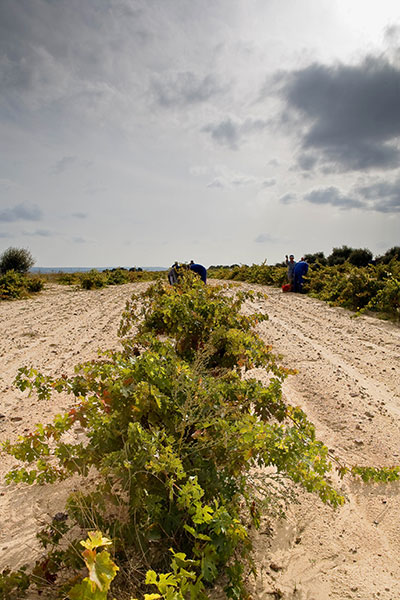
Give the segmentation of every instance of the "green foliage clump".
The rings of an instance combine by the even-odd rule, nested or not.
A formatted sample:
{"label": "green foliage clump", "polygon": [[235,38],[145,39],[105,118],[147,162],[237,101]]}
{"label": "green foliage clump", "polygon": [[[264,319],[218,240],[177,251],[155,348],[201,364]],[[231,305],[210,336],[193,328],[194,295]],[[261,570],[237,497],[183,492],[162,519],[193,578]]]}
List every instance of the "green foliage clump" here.
{"label": "green foliage clump", "polygon": [[77,273],[58,273],[54,275],[52,274],[51,280],[55,282],[56,283],[63,285],[77,285],[80,283],[79,274]]}
{"label": "green foliage clump", "polygon": [[280,286],[287,281],[287,270],[286,266],[275,266],[263,264],[259,265],[254,264],[250,266],[246,265],[229,267],[220,267],[208,270],[210,278],[241,281],[262,285]]}
{"label": "green foliage clump", "polygon": [[19,273],[13,271],[9,271],[0,277],[0,299],[4,300],[7,299],[14,299],[23,297],[27,295],[26,285],[26,278]]}
{"label": "green foliage clump", "polygon": [[33,276],[35,277],[31,277],[27,278],[26,285],[28,292],[33,293],[37,293],[43,290],[44,286],[44,282],[42,278],[41,277]]}
{"label": "green foliage clump", "polygon": [[343,247],[335,247],[327,258],[328,264],[329,266],[333,266],[340,265],[344,263],[348,260],[350,256],[354,249],[345,245],[341,246]]}
{"label": "green foliage clump", "polygon": [[381,315],[386,316],[400,322],[400,276],[395,277],[392,273],[388,273],[387,277],[383,282],[383,284],[375,296],[373,296],[360,312],[364,312],[370,310],[378,311]]}
{"label": "green foliage clump", "polygon": [[6,600],[20,600],[26,597],[31,581],[30,577],[25,566],[17,571],[12,571],[8,568],[3,570],[0,574],[0,598]]}
{"label": "green foliage clump", "polygon": [[328,262],[323,252],[315,252],[317,253],[310,254],[306,254],[304,255],[304,259],[309,265],[313,265],[314,269],[316,265],[323,266],[327,266]]}
{"label": "green foliage clump", "polygon": [[25,298],[29,296],[29,294],[39,292],[44,288],[44,283],[42,279],[37,277],[30,277],[11,270],[0,276],[0,300],[7,300]]}
{"label": "green foliage clump", "polygon": [[24,248],[8,247],[0,257],[0,273],[4,274],[10,271],[14,271],[18,273],[27,273],[34,264],[35,260],[29,250]]}
{"label": "green foliage clump", "polygon": [[100,272],[94,269],[86,273],[64,274],[58,278],[60,283],[68,283],[70,284],[79,283],[82,288],[86,290],[103,288],[109,285],[122,285],[130,282],[143,281],[150,281],[165,278],[165,272],[135,271],[129,271],[122,268],[117,269],[107,270]]}
{"label": "green foliage clump", "polygon": [[145,281],[166,280],[166,271],[153,271],[137,270],[135,271],[128,271],[129,282]]}
{"label": "green foliage clump", "polygon": [[114,270],[107,272],[107,285],[119,285],[124,284],[129,282],[129,278],[128,271],[123,269],[118,268]]}
{"label": "green foliage clump", "polygon": [[394,246],[385,252],[385,254],[376,258],[376,262],[379,263],[387,264],[392,263],[390,262],[394,260],[400,262],[400,246]]}
{"label": "green foliage clump", "polygon": [[[120,327],[122,350],[103,354],[98,360],[78,366],[74,376],[53,378],[28,368],[21,368],[15,382],[20,390],[35,390],[40,398],[49,398],[52,392],[69,393],[76,399],[69,413],[57,416],[53,423],[41,425],[14,445],[6,441],[2,448],[20,462],[7,475],[7,482],[50,483],[76,475],[98,474],[96,485],[72,494],[67,503],[68,518],[85,530],[96,527],[112,540],[120,569],[116,585],[134,565],[135,581],[130,580],[131,593],[142,594],[144,583],[153,587],[147,598],[207,599],[207,590],[221,576],[225,581],[227,598],[245,598],[244,579],[252,569],[250,527],[258,527],[262,510],[271,515],[282,515],[289,497],[289,481],[300,485],[336,508],[345,500],[328,481],[332,468],[326,446],[315,438],[315,429],[301,410],[284,402],[281,385],[290,371],[281,367],[252,327],[267,316],[263,313],[243,315],[243,302],[260,301],[263,296],[204,284],[189,272],[173,287],[158,283],[128,302]],[[257,366],[269,373],[269,383],[263,386],[256,378],[241,375]],[[77,425],[86,432],[86,442],[70,443],[64,433],[73,432]],[[84,586],[97,593],[90,580]],[[341,475],[349,470],[342,466]],[[44,540],[53,537],[44,533]]]}
{"label": "green foliage clump", "polygon": [[313,274],[310,272],[306,289],[311,295],[336,305],[356,311],[362,308],[368,304],[372,297],[376,295],[382,284],[377,277],[375,267],[357,268],[346,263],[333,268],[328,267],[319,270],[317,274]]}
{"label": "green foliage clump", "polygon": [[354,249],[351,253],[348,258],[348,262],[353,265],[359,267],[365,267],[372,262],[373,256],[371,251],[367,249],[363,249]]}
{"label": "green foliage clump", "polygon": [[107,285],[107,277],[105,274],[94,269],[86,273],[81,274],[80,279],[81,287],[87,290],[103,288]]}

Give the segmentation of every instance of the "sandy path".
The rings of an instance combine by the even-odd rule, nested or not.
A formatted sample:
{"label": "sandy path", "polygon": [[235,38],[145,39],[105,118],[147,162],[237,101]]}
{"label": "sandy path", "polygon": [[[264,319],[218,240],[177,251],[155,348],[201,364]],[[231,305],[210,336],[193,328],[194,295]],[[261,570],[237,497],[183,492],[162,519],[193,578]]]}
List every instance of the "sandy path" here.
{"label": "sandy path", "polygon": [[[259,326],[260,335],[283,356],[283,364],[298,368],[298,374],[285,382],[284,391],[289,403],[302,406],[316,426],[318,435],[336,455],[349,464],[391,466],[400,463],[400,327],[369,317],[353,318],[350,312],[332,307],[309,297],[282,293],[278,289],[261,288],[269,294],[268,301],[259,305],[269,313],[269,320]],[[274,526],[273,540],[262,534],[256,537],[257,559],[260,576],[255,588],[255,597],[262,599],[280,598],[302,600],[340,599],[344,598],[398,600],[400,595],[400,497],[398,484],[380,485],[358,485],[347,479],[339,484],[349,501],[341,510],[333,511],[308,494],[301,494],[301,503],[289,509],[287,521],[280,526]],[[254,289],[260,286],[243,286]]]}
{"label": "sandy path", "polygon": [[[71,402],[71,397],[55,394],[52,399],[39,401],[34,397],[15,389],[12,384],[19,367],[24,365],[33,366],[43,373],[57,375],[72,374],[74,365],[97,357],[98,348],[104,350],[118,347],[117,330],[124,307],[133,292],[145,289],[147,282],[113,287],[94,291],[78,290],[67,286],[49,285],[44,292],[32,299],[0,303],[0,440],[15,440],[17,436],[30,431],[37,422],[47,423],[51,421],[53,416],[66,410]],[[69,483],[64,483],[51,486],[5,485],[3,475],[16,461],[11,457],[2,455],[0,467],[0,571],[7,565],[15,567],[34,560],[38,554],[35,532],[46,517],[51,516],[63,509]]]}
{"label": "sandy path", "polygon": [[[298,368],[299,373],[285,382],[284,391],[289,401],[304,408],[316,425],[318,435],[336,455],[352,464],[394,465],[400,463],[400,329],[392,324],[367,317],[354,319],[347,311],[330,307],[308,297],[282,293],[277,289],[243,285],[268,291],[269,299],[259,305],[267,310],[270,320],[259,325],[259,334],[281,354],[284,365]],[[265,599],[321,600],[341,598],[395,600],[400,599],[400,509],[399,486],[359,486],[347,480],[339,483],[350,502],[336,513],[308,494],[301,494],[301,503],[291,507],[283,524],[273,524],[273,537],[264,534],[269,525],[266,520],[255,540],[259,577],[254,588],[254,598]],[[30,363],[46,373],[70,373],[76,363],[95,357],[99,347],[106,350],[118,344],[116,333],[122,311],[133,290],[142,290],[146,283],[121,286],[91,292],[50,285],[44,293],[32,300],[0,304],[0,439],[13,438],[39,421],[46,421],[68,406],[68,398],[57,396],[52,400],[39,402],[11,387],[18,367]],[[36,545],[33,531],[44,516],[62,509],[66,492],[62,485],[55,487],[6,486],[0,482],[0,570],[7,564],[16,566],[34,558]],[[0,470],[3,474],[14,461],[3,457]]]}

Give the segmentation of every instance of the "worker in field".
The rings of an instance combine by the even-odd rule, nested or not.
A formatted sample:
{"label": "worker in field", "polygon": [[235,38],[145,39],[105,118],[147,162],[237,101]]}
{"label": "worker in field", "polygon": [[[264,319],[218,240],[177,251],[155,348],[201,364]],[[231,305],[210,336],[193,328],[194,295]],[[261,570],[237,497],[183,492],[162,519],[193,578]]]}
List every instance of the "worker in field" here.
{"label": "worker in field", "polygon": [[172,266],[168,274],[168,280],[171,285],[175,285],[178,281],[181,273],[180,272],[181,267],[180,266],[176,260],[175,262]]}
{"label": "worker in field", "polygon": [[194,262],[195,261],[191,260],[189,265],[189,269],[194,272],[198,274],[203,282],[206,283],[207,277],[207,271],[206,269],[203,265],[194,263]]}
{"label": "worker in field", "polygon": [[293,272],[294,277],[293,278],[294,292],[299,293],[303,293],[303,286],[304,282],[303,277],[307,274],[309,266],[302,256],[301,260],[296,263],[295,264]]}
{"label": "worker in field", "polygon": [[291,254],[288,259],[288,255],[286,255],[286,262],[285,260],[287,267],[287,276],[288,282],[291,286],[291,290],[289,291],[294,291],[294,270],[296,263],[294,259],[294,255],[292,254]]}

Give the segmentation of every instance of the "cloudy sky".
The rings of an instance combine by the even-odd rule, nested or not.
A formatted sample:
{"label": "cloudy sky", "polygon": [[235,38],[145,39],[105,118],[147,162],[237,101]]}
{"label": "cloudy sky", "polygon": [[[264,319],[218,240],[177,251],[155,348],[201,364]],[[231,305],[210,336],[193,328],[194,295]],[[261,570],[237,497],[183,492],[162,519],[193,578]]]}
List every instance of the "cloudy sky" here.
{"label": "cloudy sky", "polygon": [[38,266],[167,266],[176,260],[214,264],[278,262],[287,254],[323,251],[328,255],[335,246],[367,247],[377,255],[400,242],[400,6],[398,0],[200,0],[0,0],[0,252],[10,246],[30,248]]}

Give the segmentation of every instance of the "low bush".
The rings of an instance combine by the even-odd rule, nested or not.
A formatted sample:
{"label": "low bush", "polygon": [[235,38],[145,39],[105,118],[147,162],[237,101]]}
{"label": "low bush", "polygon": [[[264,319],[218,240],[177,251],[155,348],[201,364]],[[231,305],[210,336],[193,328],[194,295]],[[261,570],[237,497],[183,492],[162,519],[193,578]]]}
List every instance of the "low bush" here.
{"label": "low bush", "polygon": [[129,282],[145,281],[149,281],[166,280],[167,272],[165,271],[146,271],[142,270],[142,271],[137,270],[135,271],[128,271]]}
{"label": "low bush", "polygon": [[106,273],[107,280],[107,284],[110,285],[119,285],[124,284],[129,282],[129,273],[127,270],[117,269],[116,270],[110,271]]}
{"label": "low bush", "polygon": [[63,285],[78,285],[80,282],[79,273],[58,273],[54,275],[51,279],[53,282]]}
{"label": "low bush", "polygon": [[44,283],[42,279],[38,277],[30,277],[11,270],[0,276],[0,300],[6,300],[26,298],[32,293],[40,292],[44,288]]}
{"label": "low bush", "polygon": [[33,276],[34,277],[29,277],[27,280],[27,288],[28,292],[32,293],[36,293],[42,291],[44,287],[44,283],[43,279],[39,277]]}
{"label": "low bush", "polygon": [[8,299],[19,298],[27,296],[26,282],[26,278],[20,274],[14,271],[9,271],[0,277],[0,298],[3,300]]}
{"label": "low bush", "polygon": [[0,273],[4,274],[10,271],[21,273],[27,273],[34,264],[35,262],[29,250],[22,248],[9,247],[0,257]]}
{"label": "low bush", "polygon": [[392,319],[396,321],[400,321],[400,277],[396,277],[390,273],[384,281],[384,283],[375,296],[373,296],[360,312],[365,312],[369,310],[378,311],[383,316]]}
{"label": "low bush", "polygon": [[80,279],[81,287],[87,290],[103,288],[107,285],[107,277],[105,274],[94,269],[86,273],[80,274]]}
{"label": "low bush", "polygon": [[382,282],[378,279],[376,269],[374,266],[359,268],[346,264],[335,267],[326,267],[319,270],[318,273],[310,273],[307,279],[306,291],[311,295],[335,305],[350,309],[356,311],[366,306],[377,293],[382,286]]}

